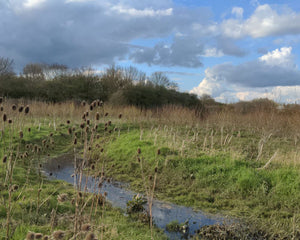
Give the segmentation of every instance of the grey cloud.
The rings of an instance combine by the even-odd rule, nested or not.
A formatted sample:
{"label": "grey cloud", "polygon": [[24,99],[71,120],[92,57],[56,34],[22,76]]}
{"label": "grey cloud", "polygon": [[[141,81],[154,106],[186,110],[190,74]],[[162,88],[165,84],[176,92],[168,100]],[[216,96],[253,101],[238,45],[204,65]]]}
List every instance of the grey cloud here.
{"label": "grey cloud", "polygon": [[162,43],[157,44],[152,48],[147,48],[139,49],[132,53],[130,57],[134,62],[139,63],[157,64],[161,65],[170,66],[181,66],[194,68],[195,67],[201,67],[202,65],[200,59],[200,55],[204,52],[203,48],[203,44],[200,43],[194,39],[177,37],[171,45],[166,45]]}
{"label": "grey cloud", "polygon": [[[21,1],[12,1],[10,5],[1,0],[0,21],[1,32],[0,39],[0,44],[1,55],[15,59],[19,67],[29,62],[59,62],[73,67],[85,65],[94,65],[109,64],[118,59],[125,59],[133,50],[130,45],[131,41],[137,39],[158,38],[164,38],[179,32],[187,32],[193,22],[205,23],[209,17],[208,11],[200,8],[192,9],[185,8],[175,9],[171,16],[145,16],[133,17],[126,14],[126,7],[141,9],[150,8],[158,10],[175,7],[170,0],[160,1],[131,1],[127,0],[75,2],[68,2],[57,0],[48,0],[35,7],[25,9]],[[202,66],[198,56],[202,51],[202,47],[195,43],[190,39],[185,40],[175,39],[170,48],[166,49],[160,43],[152,49],[145,49],[134,53],[132,59],[138,63],[145,62],[152,64],[163,64],[169,66],[184,66],[195,67]],[[117,4],[124,5],[125,13],[119,13],[112,8]]]}
{"label": "grey cloud", "polygon": [[210,77],[217,79],[224,79],[227,83],[235,84],[246,87],[261,87],[284,86],[291,86],[300,85],[300,71],[297,69],[286,68],[278,66],[271,66],[258,61],[250,62],[235,66],[230,63],[226,63],[218,65],[210,69]]}
{"label": "grey cloud", "polygon": [[[129,58],[136,63],[143,63],[168,66],[198,67],[202,66],[200,55],[204,55],[204,48],[216,47],[225,54],[241,57],[245,55],[244,51],[228,40],[216,41],[216,34],[213,29],[212,14],[208,8],[195,8],[179,7],[171,0],[148,0],[144,1],[130,0],[75,1],[47,0],[32,8],[23,8],[24,1],[18,0],[12,0],[8,2],[0,0],[0,56],[14,58],[19,70],[27,62],[39,62],[50,63],[57,62],[74,67],[106,64],[110,64],[119,59],[125,59]],[[132,41],[139,39],[157,39],[162,41],[166,38],[170,39],[167,47],[161,43],[149,48],[142,46],[132,46]],[[154,17],[143,13],[146,8],[157,13]],[[130,15],[132,9],[141,12],[139,16]],[[171,9],[171,14],[158,14]],[[198,30],[194,28],[197,24],[202,27]]]}
{"label": "grey cloud", "polygon": [[231,40],[227,38],[226,38],[221,37],[217,38],[217,43],[218,49],[222,50],[223,53],[227,55],[237,56],[238,57],[242,57],[246,55],[246,51],[245,51],[239,47]]}

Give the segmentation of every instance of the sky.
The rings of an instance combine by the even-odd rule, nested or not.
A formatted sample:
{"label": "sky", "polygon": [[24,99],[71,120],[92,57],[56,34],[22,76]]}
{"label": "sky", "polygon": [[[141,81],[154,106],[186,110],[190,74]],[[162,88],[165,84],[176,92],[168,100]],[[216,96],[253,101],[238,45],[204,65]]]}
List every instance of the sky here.
{"label": "sky", "polygon": [[61,63],[73,68],[86,66],[101,70],[113,64],[123,66],[133,66],[149,75],[156,71],[162,71],[173,81],[177,83],[180,91],[193,93],[199,95],[208,94],[218,101],[228,103],[266,97],[278,102],[287,103],[300,103],[300,1],[295,0],[163,0],[0,0],[0,57],[13,59],[15,71],[20,72],[27,63]]}

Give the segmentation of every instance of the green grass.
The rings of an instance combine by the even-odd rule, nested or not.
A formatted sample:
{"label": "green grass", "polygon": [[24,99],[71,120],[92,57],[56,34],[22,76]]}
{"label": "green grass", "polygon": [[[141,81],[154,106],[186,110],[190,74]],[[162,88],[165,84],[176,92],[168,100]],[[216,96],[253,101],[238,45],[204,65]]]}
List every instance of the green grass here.
{"label": "green grass", "polygon": [[[25,239],[27,232],[36,232],[49,235],[54,231],[59,229],[66,231],[65,239],[71,238],[71,231],[73,227],[75,207],[71,200],[74,198],[74,190],[73,186],[62,181],[51,181],[42,176],[39,176],[37,169],[38,164],[42,162],[47,158],[68,152],[72,147],[73,138],[68,133],[68,126],[62,124],[58,126],[56,131],[52,128],[46,125],[39,127],[32,127],[30,132],[25,130],[23,139],[18,139],[18,131],[14,131],[14,134],[10,140],[0,142],[1,150],[0,154],[1,160],[0,165],[1,169],[0,174],[0,239],[5,239],[6,233],[6,223],[8,200],[8,187],[4,185],[5,171],[7,163],[2,162],[4,145],[11,144],[12,148],[6,148],[6,153],[11,152],[14,154],[19,151],[22,155],[25,150],[30,155],[26,158],[17,158],[13,172],[13,176],[11,185],[15,185],[19,188],[12,192],[11,225],[10,231],[11,235],[10,239]],[[125,216],[123,211],[113,208],[107,203],[104,208],[99,206],[97,211],[93,212],[91,221],[88,220],[90,212],[91,201],[88,203],[83,215],[84,219],[93,226],[92,229],[99,239],[151,239],[151,233],[149,227],[139,222],[133,220]],[[166,239],[165,235],[156,228],[153,234],[154,239]],[[67,194],[67,201],[63,202],[58,201],[59,194]],[[41,147],[40,153],[32,153],[35,145]],[[86,234],[83,234],[79,239],[83,239]],[[41,142],[46,139],[45,145]],[[78,147],[80,152],[81,147],[80,144]],[[38,192],[40,195],[38,199]]]}
{"label": "green grass", "polygon": [[[298,167],[276,163],[272,163],[269,168],[258,170],[264,163],[241,157],[234,160],[229,152],[219,150],[209,154],[200,150],[190,153],[188,151],[196,151],[189,147],[182,156],[181,150],[170,148],[169,142],[163,140],[163,133],[158,134],[159,141],[155,142],[151,129],[143,129],[143,137],[140,141],[141,132],[135,128],[114,138],[105,147],[105,155],[111,167],[111,176],[117,179],[130,182],[132,188],[139,192],[144,190],[140,167],[137,161],[137,148],[141,149],[140,157],[144,160],[144,168],[147,176],[154,174],[155,161],[159,161],[158,178],[155,193],[157,198],[215,213],[228,214],[235,217],[239,217],[256,224],[259,228],[272,234],[282,234],[279,236],[291,236],[293,229],[300,227],[300,176]],[[157,148],[161,148],[161,154],[157,156]]]}

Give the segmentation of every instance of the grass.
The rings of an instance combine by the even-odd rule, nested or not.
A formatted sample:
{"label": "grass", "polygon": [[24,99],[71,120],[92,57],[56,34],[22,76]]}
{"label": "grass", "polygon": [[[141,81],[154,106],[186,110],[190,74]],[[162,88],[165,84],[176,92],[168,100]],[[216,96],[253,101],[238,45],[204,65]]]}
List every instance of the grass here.
{"label": "grass", "polygon": [[290,235],[295,227],[299,226],[300,216],[299,206],[300,198],[300,179],[299,168],[292,165],[281,164],[274,162],[266,169],[260,169],[265,162],[244,159],[241,154],[239,158],[233,159],[232,152],[219,149],[212,152],[210,150],[193,152],[194,143],[187,147],[183,155],[178,147],[169,148],[169,142],[163,140],[164,132],[157,133],[160,141],[156,140],[152,130],[144,128],[142,140],[140,129],[134,129],[125,132],[106,146],[106,156],[114,166],[111,176],[120,180],[130,182],[132,187],[138,191],[143,191],[143,182],[137,160],[137,148],[141,149],[141,157],[146,160],[147,175],[152,175],[155,164],[157,148],[162,149],[159,158],[159,168],[155,194],[157,198],[200,209],[215,213],[221,213],[241,218],[256,224],[261,229],[274,235],[280,233],[282,237]]}
{"label": "grass", "polygon": [[[56,116],[54,120],[41,111],[39,116],[34,116],[36,108],[40,108],[40,103],[30,107],[34,111],[25,117],[20,113],[12,111],[9,104],[5,104],[4,108],[8,117],[12,120],[9,126],[6,121],[1,122],[3,132],[0,144],[1,169],[0,174],[0,239],[32,239],[28,234],[35,233],[55,237],[55,231],[62,231],[65,239],[94,239],[87,236],[91,231],[100,239],[165,239],[164,234],[156,229],[150,230],[148,226],[125,216],[123,211],[113,208],[107,203],[96,204],[99,195],[95,194],[81,193],[71,185],[60,181],[51,181],[41,174],[41,168],[45,161],[74,149],[75,145],[73,145],[75,134],[78,139],[76,150],[78,155],[86,156],[86,162],[90,157],[86,152],[94,134],[85,129],[81,129],[76,119],[70,123],[66,123],[66,117]],[[90,224],[91,228],[88,232],[81,229],[84,223]],[[74,221],[78,221],[78,228],[75,236],[73,230]],[[102,128],[98,133],[103,134]],[[105,126],[100,124],[99,128]],[[23,133],[21,137],[20,130]]]}
{"label": "grass", "polygon": [[[50,159],[63,153],[74,151],[90,166],[94,166],[102,177],[111,176],[115,179],[130,182],[132,188],[140,192],[145,192],[145,185],[155,184],[154,194],[157,198],[200,209],[241,219],[266,233],[276,239],[296,239],[300,226],[300,195],[299,152],[300,146],[299,111],[267,111],[240,113],[228,108],[208,114],[205,119],[199,120],[192,109],[169,106],[158,109],[141,111],[133,107],[117,107],[106,105],[89,112],[89,105],[83,106],[70,102],[59,104],[49,104],[41,102],[20,102],[16,104],[30,105],[30,113],[26,115],[12,110],[13,99],[3,103],[4,110],[1,115],[5,112],[12,121],[11,126],[1,118],[0,157],[11,156],[16,163],[13,167],[11,180],[6,180],[8,164],[1,161],[0,177],[1,181],[0,206],[0,238],[6,238],[7,215],[9,216],[11,239],[24,239],[29,231],[50,234],[59,229],[65,231],[65,238],[71,238],[74,219],[89,220],[90,208],[95,209],[91,201],[84,207],[77,198],[78,189],[59,181],[49,181],[40,175],[39,166],[43,159]],[[151,239],[151,231],[149,227],[124,216],[121,211],[105,205],[105,209],[99,208],[88,223],[93,226],[93,230],[100,239]],[[60,194],[67,194],[69,201],[61,203],[57,199]],[[164,239],[163,235],[157,231],[153,231],[152,239]],[[92,173],[89,168],[78,170]],[[20,158],[26,151],[29,156]],[[13,191],[8,190],[15,186],[19,188]],[[94,119],[99,111],[99,119]],[[24,134],[20,140],[20,130]],[[77,145],[72,145],[76,137]],[[84,112],[86,119],[81,119]],[[74,197],[76,204],[71,204]],[[87,129],[88,119],[91,123]],[[79,239],[86,237],[77,235]],[[79,126],[84,123],[83,129]],[[36,152],[35,147],[41,150]],[[141,148],[141,153],[136,152]],[[122,112],[122,118],[118,117]]]}

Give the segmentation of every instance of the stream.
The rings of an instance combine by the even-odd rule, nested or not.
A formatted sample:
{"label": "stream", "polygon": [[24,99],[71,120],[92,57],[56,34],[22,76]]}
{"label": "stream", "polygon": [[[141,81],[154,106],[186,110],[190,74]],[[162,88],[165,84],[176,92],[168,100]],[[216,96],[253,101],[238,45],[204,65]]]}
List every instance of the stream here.
{"label": "stream", "polygon": [[[187,239],[203,226],[207,225],[220,224],[225,220],[219,216],[208,215],[200,211],[195,210],[190,207],[186,207],[154,199],[153,202],[152,213],[154,222],[157,227],[163,229],[168,237],[171,239]],[[49,160],[43,165],[43,173],[51,179],[56,179],[65,181],[74,185],[74,179],[71,174],[74,174],[74,167],[72,159],[67,155],[61,157]],[[114,181],[106,182],[103,183],[99,193],[107,193],[106,199],[111,203],[113,207],[117,207],[126,210],[126,203],[134,197],[137,193],[129,190],[129,184]],[[180,223],[184,223],[188,220],[188,230],[186,233],[174,232],[169,232],[165,229],[167,224],[176,220]],[[94,192],[96,183],[97,186],[98,179],[90,176],[87,179],[87,187],[89,192]],[[85,185],[86,178],[84,176],[83,185]],[[98,192],[98,187],[96,188],[96,192]]]}

